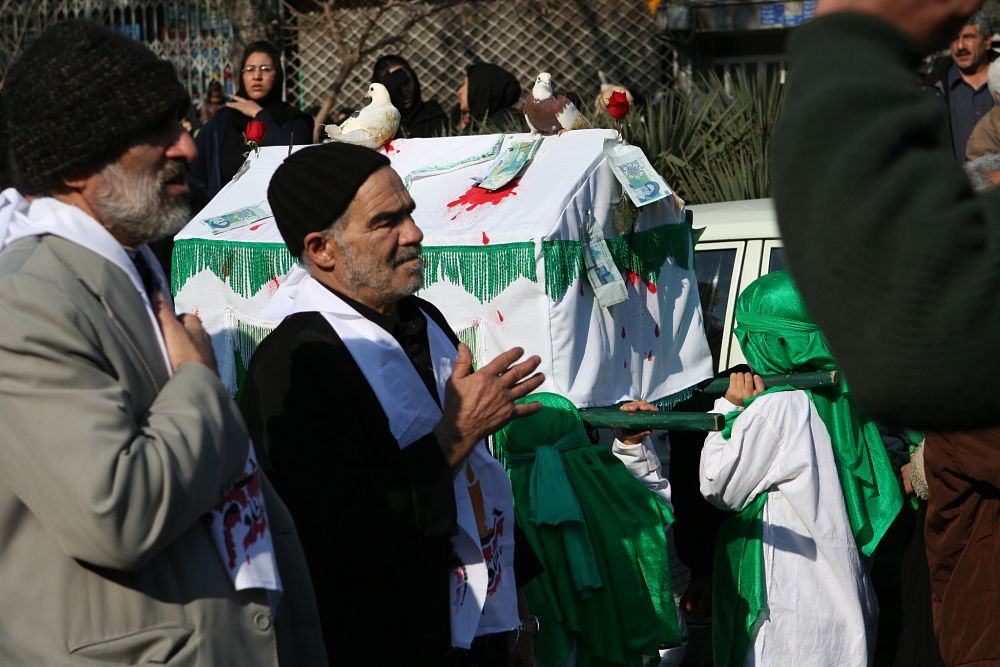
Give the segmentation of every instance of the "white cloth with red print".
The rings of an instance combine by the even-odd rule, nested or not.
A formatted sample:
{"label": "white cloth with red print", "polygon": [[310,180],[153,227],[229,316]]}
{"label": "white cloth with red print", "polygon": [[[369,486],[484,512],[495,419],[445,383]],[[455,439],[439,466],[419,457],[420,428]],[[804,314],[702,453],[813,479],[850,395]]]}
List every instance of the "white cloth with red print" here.
{"label": "white cloth with red print", "polygon": [[[242,478],[235,488],[211,512],[211,528],[214,540],[236,589],[261,588],[278,592],[282,590],[260,482],[258,467],[251,445]],[[79,208],[48,197],[37,198],[29,204],[14,189],[0,192],[0,248],[21,238],[46,234],[55,235],[89,249],[120,268],[128,275],[144,303],[156,336],[168,376],[174,374],[160,327],[139,273],[128,252],[102,225]],[[141,253],[153,271],[159,291],[169,305],[173,306],[168,283],[155,257],[146,245],[141,245],[134,252]]]}
{"label": "white cloth with red print", "polygon": [[[502,466],[480,441],[453,476],[459,532],[451,538],[453,549],[462,565],[452,571],[450,579],[450,610],[452,646],[469,649],[474,638],[479,635],[512,630],[520,625],[513,565],[513,502],[511,486]],[[303,312],[319,312],[329,323],[357,363],[376,396],[389,421],[390,431],[403,449],[433,430],[442,417],[442,410],[429,393],[411,361],[397,341],[384,329],[370,321],[310,276],[301,277],[293,300],[285,303],[291,310],[280,315]],[[457,351],[445,332],[426,314],[428,340],[440,404],[444,403],[446,383],[451,375]]]}

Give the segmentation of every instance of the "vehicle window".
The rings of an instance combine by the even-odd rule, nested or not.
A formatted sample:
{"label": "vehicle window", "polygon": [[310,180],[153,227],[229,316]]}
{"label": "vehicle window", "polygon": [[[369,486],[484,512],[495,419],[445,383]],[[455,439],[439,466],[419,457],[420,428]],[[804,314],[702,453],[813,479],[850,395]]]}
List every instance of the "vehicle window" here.
{"label": "vehicle window", "polygon": [[721,348],[724,339],[727,334],[725,318],[728,301],[732,286],[735,260],[737,251],[734,247],[724,249],[702,250],[696,251],[696,272],[707,340],[713,357],[713,368],[718,368]]}
{"label": "vehicle window", "polygon": [[772,247],[769,254],[767,272],[768,273],[781,270],[787,270],[787,264],[783,247]]}

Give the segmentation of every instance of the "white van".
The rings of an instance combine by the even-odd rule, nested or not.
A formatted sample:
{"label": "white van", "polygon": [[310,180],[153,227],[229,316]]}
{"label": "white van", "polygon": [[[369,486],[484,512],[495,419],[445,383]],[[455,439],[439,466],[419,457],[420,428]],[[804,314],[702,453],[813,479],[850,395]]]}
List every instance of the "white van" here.
{"label": "white van", "polygon": [[770,272],[787,268],[782,243],[771,198],[687,206],[693,215],[692,223],[696,234],[695,259],[696,271],[707,336],[716,370],[721,371],[745,361],[736,339],[732,334],[736,296],[756,278]]}

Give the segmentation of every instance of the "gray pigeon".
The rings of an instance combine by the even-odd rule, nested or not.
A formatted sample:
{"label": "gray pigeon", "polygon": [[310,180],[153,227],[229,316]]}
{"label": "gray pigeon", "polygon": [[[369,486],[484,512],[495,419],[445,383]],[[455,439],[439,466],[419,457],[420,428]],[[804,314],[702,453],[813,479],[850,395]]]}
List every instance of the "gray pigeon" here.
{"label": "gray pigeon", "polygon": [[526,120],[534,135],[543,134],[560,133],[570,130],[591,128],[590,124],[569,99],[563,95],[555,95],[551,81],[551,74],[542,71],[537,77],[531,92],[524,105],[524,112]]}

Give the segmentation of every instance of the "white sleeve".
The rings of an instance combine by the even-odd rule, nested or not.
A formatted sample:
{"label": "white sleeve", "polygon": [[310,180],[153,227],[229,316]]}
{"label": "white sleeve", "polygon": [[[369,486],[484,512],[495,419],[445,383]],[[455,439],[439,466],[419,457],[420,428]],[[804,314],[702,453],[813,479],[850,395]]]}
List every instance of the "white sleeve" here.
{"label": "white sleeve", "polygon": [[[700,460],[700,489],[703,496],[712,504],[723,509],[741,511],[757,496],[778,481],[775,477],[776,461],[783,445],[782,438],[781,420],[769,419],[770,413],[768,408],[780,394],[775,394],[759,398],[735,421],[729,441],[725,440],[720,432],[712,432],[707,436]],[[716,400],[714,411],[724,414],[738,408],[723,398]]]}
{"label": "white sleeve", "polygon": [[650,439],[646,436],[640,443],[633,445],[627,444],[616,438],[612,445],[612,453],[622,462],[632,475],[652,491],[665,499],[672,509],[670,484],[668,479],[663,476],[660,459],[653,447]]}

